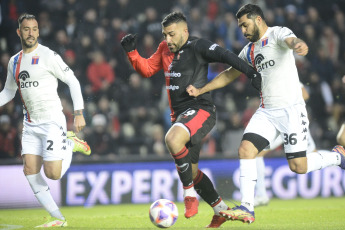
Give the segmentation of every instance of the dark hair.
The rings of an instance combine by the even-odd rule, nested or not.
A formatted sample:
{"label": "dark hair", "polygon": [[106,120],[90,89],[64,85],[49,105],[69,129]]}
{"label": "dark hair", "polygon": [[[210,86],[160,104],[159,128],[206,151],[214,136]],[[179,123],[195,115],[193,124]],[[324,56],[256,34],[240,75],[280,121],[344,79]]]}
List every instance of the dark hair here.
{"label": "dark hair", "polygon": [[255,19],[256,16],[260,16],[265,22],[265,20],[263,12],[259,6],[254,4],[246,4],[240,8],[236,14],[237,19],[238,19],[247,14],[247,17],[251,19]]}
{"label": "dark hair", "polygon": [[163,21],[161,23],[163,27],[166,27],[173,23],[177,23],[181,21],[186,22],[186,18],[184,14],[180,12],[173,12],[169,14],[163,19]]}
{"label": "dark hair", "polygon": [[36,20],[35,16],[31,14],[25,13],[21,14],[18,19],[19,28],[24,19],[26,19],[30,20],[34,19]]}

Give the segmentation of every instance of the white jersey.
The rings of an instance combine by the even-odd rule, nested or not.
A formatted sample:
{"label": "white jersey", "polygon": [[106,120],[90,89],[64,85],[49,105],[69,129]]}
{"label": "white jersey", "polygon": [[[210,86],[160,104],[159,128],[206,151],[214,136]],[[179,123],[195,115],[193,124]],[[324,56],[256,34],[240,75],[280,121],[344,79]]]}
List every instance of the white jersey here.
{"label": "white jersey", "polygon": [[56,115],[62,113],[62,107],[60,99],[57,92],[58,80],[59,79],[69,85],[73,101],[74,109],[77,110],[83,109],[84,106],[79,83],[75,77],[73,71],[68,67],[57,53],[42,45],[38,44],[37,48],[33,51],[29,53],[24,53],[21,51],[12,57],[11,58],[8,65],[8,70],[5,88],[11,90],[15,90],[19,89],[20,96],[23,103],[23,107],[24,119],[29,122],[39,123],[54,119]]}
{"label": "white jersey", "polygon": [[305,104],[300,87],[299,79],[294,57],[293,54],[293,50],[288,47],[284,40],[289,37],[296,37],[292,31],[285,27],[268,27],[266,33],[256,42],[247,44],[243,49],[239,55],[239,57],[255,68],[260,73],[262,77],[261,102],[261,107],[270,109],[277,108],[283,108],[297,104]]}

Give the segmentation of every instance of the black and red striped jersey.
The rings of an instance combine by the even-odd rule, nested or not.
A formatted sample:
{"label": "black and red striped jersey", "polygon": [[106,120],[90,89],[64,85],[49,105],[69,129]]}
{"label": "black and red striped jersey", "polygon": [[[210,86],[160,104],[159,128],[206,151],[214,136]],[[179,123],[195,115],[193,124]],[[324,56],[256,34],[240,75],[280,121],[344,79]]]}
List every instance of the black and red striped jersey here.
{"label": "black and red striped jersey", "polygon": [[150,77],[163,68],[164,73],[170,108],[173,123],[178,115],[190,107],[198,105],[203,106],[212,106],[213,102],[210,92],[201,95],[196,98],[189,96],[185,89],[191,84],[198,88],[203,87],[207,82],[208,64],[214,62],[219,62],[228,64],[240,71],[246,73],[251,73],[255,70],[246,63],[231,52],[208,40],[194,37],[189,37],[186,43],[182,46],[180,50],[174,53],[171,53],[165,40],[161,42],[156,52],[151,57],[147,59],[140,56],[137,50],[127,53],[129,60],[136,71],[144,77]]}

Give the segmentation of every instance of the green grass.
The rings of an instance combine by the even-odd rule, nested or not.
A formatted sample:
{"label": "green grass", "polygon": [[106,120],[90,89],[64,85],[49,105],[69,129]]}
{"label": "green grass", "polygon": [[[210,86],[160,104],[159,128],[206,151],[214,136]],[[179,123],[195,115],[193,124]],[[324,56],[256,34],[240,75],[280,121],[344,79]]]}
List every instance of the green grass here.
{"label": "green grass", "polygon": [[[311,229],[315,230],[336,229],[345,229],[345,198],[319,198],[308,200],[303,199],[289,200],[280,200],[276,199],[272,200],[268,206],[256,208],[255,212],[256,216],[256,221],[250,225],[237,221],[229,221],[223,224],[222,229],[265,229],[269,230],[276,229],[296,230],[299,229],[304,230]],[[67,217],[69,227],[66,229],[157,229],[150,221],[148,215],[149,204],[133,205],[120,205],[98,206],[89,208],[79,207],[65,207],[61,208],[62,213]],[[47,215],[43,209],[14,209],[12,210],[0,210],[0,229],[15,229],[13,225],[17,225],[19,229],[31,229],[35,226],[43,223],[43,217]],[[175,225],[170,229],[203,229],[211,220],[213,212],[209,206],[205,203],[201,201],[198,215],[188,220],[184,218],[183,213],[184,208],[182,203],[177,204],[179,211],[179,217]]]}

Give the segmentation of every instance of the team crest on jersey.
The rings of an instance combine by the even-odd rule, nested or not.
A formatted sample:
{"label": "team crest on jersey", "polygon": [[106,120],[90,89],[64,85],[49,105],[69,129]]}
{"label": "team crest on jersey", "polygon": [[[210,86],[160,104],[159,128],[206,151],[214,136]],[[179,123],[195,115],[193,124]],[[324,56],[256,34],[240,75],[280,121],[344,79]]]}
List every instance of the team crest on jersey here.
{"label": "team crest on jersey", "polygon": [[262,41],[262,47],[266,46],[268,43],[268,38],[266,37],[267,38],[263,38]]}
{"label": "team crest on jersey", "polygon": [[31,64],[33,65],[38,64],[39,60],[39,56],[33,56],[32,59],[32,63]]}

